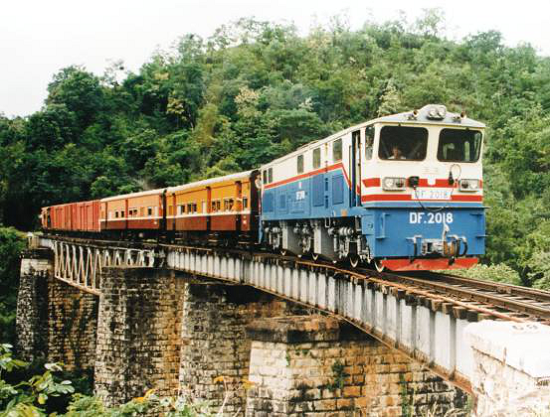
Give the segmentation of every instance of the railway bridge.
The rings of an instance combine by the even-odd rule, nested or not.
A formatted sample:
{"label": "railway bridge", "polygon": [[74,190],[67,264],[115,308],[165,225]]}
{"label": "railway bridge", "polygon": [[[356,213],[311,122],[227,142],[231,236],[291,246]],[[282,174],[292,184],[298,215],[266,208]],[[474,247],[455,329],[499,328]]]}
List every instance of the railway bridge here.
{"label": "railway bridge", "polygon": [[550,294],[541,291],[432,273],[395,275],[234,248],[214,248],[77,239],[54,236],[31,236],[31,247],[23,257],[17,318],[20,353],[28,359],[40,356],[94,372],[95,392],[111,405],[139,396],[152,387],[161,395],[176,395],[209,400],[213,406],[222,406],[226,415],[332,415],[417,415],[464,409],[468,395],[478,416],[538,413],[550,400],[550,326]]}

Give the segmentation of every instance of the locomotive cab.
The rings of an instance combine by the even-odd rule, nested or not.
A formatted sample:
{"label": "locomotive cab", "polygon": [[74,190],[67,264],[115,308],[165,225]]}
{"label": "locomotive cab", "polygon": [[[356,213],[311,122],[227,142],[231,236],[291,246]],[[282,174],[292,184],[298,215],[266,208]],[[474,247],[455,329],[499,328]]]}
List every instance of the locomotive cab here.
{"label": "locomotive cab", "polygon": [[[482,181],[481,149],[484,125],[458,114],[450,114],[442,105],[429,105],[417,111],[379,118],[365,128],[365,163],[362,171],[361,186],[362,207],[370,214],[361,218],[361,228],[371,252],[371,257],[377,260],[377,264],[395,270],[426,269],[448,269],[472,266],[484,251],[485,232]],[[368,138],[368,130],[374,130],[371,147]]]}

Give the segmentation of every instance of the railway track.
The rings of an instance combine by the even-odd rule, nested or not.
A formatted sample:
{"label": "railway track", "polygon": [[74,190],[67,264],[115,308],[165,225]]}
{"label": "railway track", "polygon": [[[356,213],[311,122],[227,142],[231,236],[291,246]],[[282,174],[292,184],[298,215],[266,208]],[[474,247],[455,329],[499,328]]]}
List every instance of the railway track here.
{"label": "railway track", "polygon": [[[427,271],[422,271],[400,274],[381,272],[365,268],[353,268],[329,262],[311,260],[259,251],[255,247],[249,250],[214,247],[193,247],[177,245],[159,245],[152,242],[138,242],[136,246],[151,249],[155,247],[164,248],[192,249],[206,252],[222,250],[244,256],[262,257],[277,262],[291,262],[306,268],[322,268],[355,280],[363,280],[366,285],[377,285],[400,294],[404,297],[410,297],[430,303],[438,309],[449,310],[458,315],[466,315],[474,320],[487,318],[519,322],[535,321],[550,325],[550,292],[507,284]],[[113,242],[89,239],[64,238],[79,244],[121,245],[121,241]],[[130,242],[123,242],[129,246],[136,247]]]}
{"label": "railway track", "polygon": [[427,271],[410,273],[405,275],[399,275],[391,273],[380,273],[366,269],[361,269],[361,272],[368,276],[370,280],[383,285],[397,285],[406,291],[447,303],[451,303],[470,311],[479,313],[480,318],[488,318],[520,322],[525,321],[536,321],[550,325],[550,292],[507,284]]}

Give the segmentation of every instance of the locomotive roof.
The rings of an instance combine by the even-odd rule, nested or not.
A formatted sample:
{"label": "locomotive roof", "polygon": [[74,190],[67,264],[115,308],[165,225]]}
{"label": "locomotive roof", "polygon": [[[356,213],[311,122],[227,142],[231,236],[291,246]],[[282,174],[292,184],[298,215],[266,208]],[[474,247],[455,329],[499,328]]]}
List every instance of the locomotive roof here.
{"label": "locomotive roof", "polygon": [[336,139],[342,136],[370,125],[373,125],[378,123],[416,125],[427,125],[444,126],[458,128],[470,128],[481,129],[487,126],[480,122],[462,115],[459,113],[447,112],[445,107],[445,115],[442,119],[430,119],[428,116],[430,109],[434,107],[444,107],[440,105],[428,104],[418,110],[414,110],[381,117],[358,124],[337,132],[325,138],[308,143],[302,146],[295,151],[263,165],[262,168],[270,166],[274,164],[295,156],[306,150],[314,148],[322,143]]}
{"label": "locomotive roof", "polygon": [[[441,125],[447,125],[455,127],[482,128],[486,128],[485,124],[457,113],[448,112],[445,107],[440,105],[429,104],[415,111],[416,115],[411,111],[385,116],[374,119],[368,122],[368,124],[383,122],[396,123],[428,124]],[[433,119],[429,118],[429,110],[434,107],[443,107],[445,110],[445,115],[440,119]]]}

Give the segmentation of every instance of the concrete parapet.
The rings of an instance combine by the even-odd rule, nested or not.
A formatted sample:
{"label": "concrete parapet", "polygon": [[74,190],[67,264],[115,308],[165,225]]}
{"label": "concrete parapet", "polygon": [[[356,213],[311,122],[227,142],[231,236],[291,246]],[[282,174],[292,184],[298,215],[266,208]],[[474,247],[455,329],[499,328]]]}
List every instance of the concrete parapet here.
{"label": "concrete parapet", "polygon": [[248,375],[251,342],[246,336],[245,327],[257,318],[296,313],[305,311],[296,304],[284,301],[273,296],[246,286],[210,284],[187,284],[185,292],[180,373],[180,383],[182,395],[192,401],[205,400],[217,411],[223,403],[223,414],[233,416],[244,411],[246,403],[246,389],[248,385]]}
{"label": "concrete parapet", "polygon": [[181,340],[181,322],[185,281],[176,277],[173,271],[158,269],[135,267],[109,267],[102,270],[102,291],[100,299],[97,340],[97,357],[95,365],[95,392],[109,405],[115,405],[143,395],[148,389],[155,389],[159,396],[171,396],[177,393]]}
{"label": "concrete parapet", "polygon": [[466,339],[473,351],[474,367],[471,382],[476,401],[476,413],[477,417],[540,416],[550,412],[550,327],[535,323],[517,323],[485,320],[478,323],[472,323],[465,329]]}
{"label": "concrete parapet", "polygon": [[431,412],[435,415],[442,415],[448,410],[463,406],[467,396],[459,390],[451,387],[417,363],[412,362],[403,355],[387,347],[346,323],[333,318],[315,315],[256,320],[246,330],[252,342],[249,378],[253,386],[248,392],[246,416],[302,416],[351,415],[382,416],[420,415]]}

